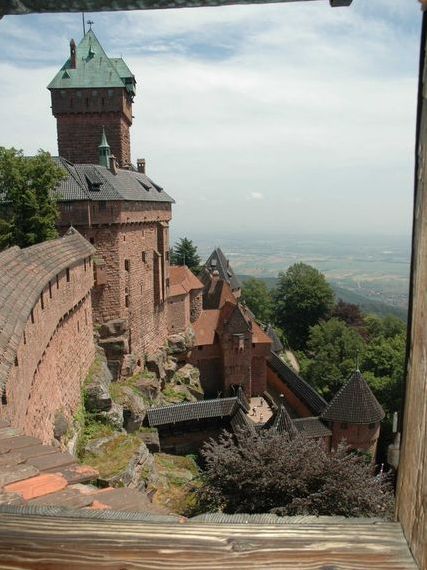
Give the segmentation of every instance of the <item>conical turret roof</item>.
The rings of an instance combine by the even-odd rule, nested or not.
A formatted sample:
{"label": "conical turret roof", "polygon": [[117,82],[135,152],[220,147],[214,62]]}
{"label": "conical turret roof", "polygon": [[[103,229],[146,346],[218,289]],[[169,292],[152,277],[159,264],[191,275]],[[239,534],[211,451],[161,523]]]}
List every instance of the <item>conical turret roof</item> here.
{"label": "conical turret roof", "polygon": [[274,430],[279,433],[287,433],[291,436],[297,435],[298,431],[288,412],[282,403],[278,408],[275,414],[264,424],[264,428]]}
{"label": "conical turret roof", "polygon": [[375,397],[359,370],[356,370],[348,381],[338,392],[322,413],[321,418],[325,420],[359,424],[367,424],[381,421],[385,417],[385,412]]}

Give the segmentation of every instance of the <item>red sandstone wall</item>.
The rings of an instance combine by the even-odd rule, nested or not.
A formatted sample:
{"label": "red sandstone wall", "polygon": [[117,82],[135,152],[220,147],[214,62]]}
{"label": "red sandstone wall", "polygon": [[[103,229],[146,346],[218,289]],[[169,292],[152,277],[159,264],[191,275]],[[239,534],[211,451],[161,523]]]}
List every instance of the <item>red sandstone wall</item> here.
{"label": "red sandstone wall", "polygon": [[193,324],[199,317],[202,311],[203,307],[203,298],[202,291],[191,291],[190,296],[190,320]]}
{"label": "red sandstone wall", "polygon": [[81,385],[94,358],[95,353],[90,293],[93,280],[92,264],[88,260],[85,264],[81,263],[70,268],[69,282],[64,271],[58,277],[58,281],[54,280],[43,290],[43,306],[40,298],[33,309],[33,323],[31,316],[28,320],[20,343],[18,347],[16,364],[6,384],[7,405],[6,410],[13,426],[21,428],[26,434],[37,436],[45,443],[50,442],[53,436],[53,424],[56,412],[61,410],[68,419],[76,412],[80,402]]}
{"label": "red sandstone wall", "polygon": [[98,163],[99,159],[98,148],[104,127],[111,150],[122,167],[131,163],[129,127],[132,123],[132,109],[131,104],[123,89],[68,89],[66,90],[53,90],[52,95],[52,111],[57,120],[58,149],[59,155],[75,163]]}
{"label": "red sandstone wall", "polygon": [[369,425],[355,424],[347,424],[340,422],[332,422],[331,430],[332,432],[332,440],[331,444],[333,449],[336,449],[339,443],[345,439],[349,447],[370,453],[373,459],[375,458],[378,439],[380,432],[380,423],[375,423],[370,429]]}
{"label": "red sandstone wall", "polygon": [[297,397],[271,368],[267,365],[267,387],[279,394],[283,394],[286,402],[294,412],[292,417],[311,417],[314,415],[309,408],[300,400]]}
{"label": "red sandstone wall", "polygon": [[267,356],[254,356],[252,359],[252,396],[262,395],[266,391],[267,385],[267,369],[266,360]]}
{"label": "red sandstone wall", "polygon": [[[140,356],[154,352],[166,342],[168,331],[168,316],[167,305],[169,269],[169,241],[167,224],[171,218],[171,204],[143,202],[96,202],[86,203],[72,202],[67,206],[61,202],[61,217],[60,224],[64,229],[72,221],[75,228],[98,249],[96,256],[105,260],[106,284],[94,288],[92,298],[95,322],[101,323],[114,319],[126,319],[129,324],[131,352]],[[90,223],[83,225],[78,224],[79,213],[84,214]]]}
{"label": "red sandstone wall", "polygon": [[173,334],[174,333],[186,331],[190,325],[190,303],[189,294],[176,296],[168,300],[168,325],[169,333]]}
{"label": "red sandstone wall", "polygon": [[230,334],[225,334],[221,340],[224,368],[224,380],[225,384],[224,388],[227,394],[231,386],[238,385],[242,387],[247,397],[251,397],[252,393],[252,376],[251,372],[252,352],[252,335],[247,333],[243,341],[243,348],[239,347],[235,337]]}

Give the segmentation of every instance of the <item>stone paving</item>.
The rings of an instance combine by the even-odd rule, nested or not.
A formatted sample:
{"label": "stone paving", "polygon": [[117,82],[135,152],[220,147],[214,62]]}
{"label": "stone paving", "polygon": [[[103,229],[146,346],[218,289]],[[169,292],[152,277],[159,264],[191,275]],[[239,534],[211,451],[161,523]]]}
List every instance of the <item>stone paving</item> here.
{"label": "stone paving", "polygon": [[250,410],[248,413],[249,418],[254,422],[258,424],[262,424],[266,422],[270,419],[273,414],[272,410],[265,399],[262,397],[252,397],[250,400]]}

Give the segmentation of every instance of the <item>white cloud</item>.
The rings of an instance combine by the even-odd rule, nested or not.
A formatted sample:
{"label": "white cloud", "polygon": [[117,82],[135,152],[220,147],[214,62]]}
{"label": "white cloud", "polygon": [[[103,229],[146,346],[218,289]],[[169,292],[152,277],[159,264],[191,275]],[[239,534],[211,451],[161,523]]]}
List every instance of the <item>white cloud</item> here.
{"label": "white cloud", "polygon": [[[241,228],[299,231],[404,232],[410,228],[418,45],[413,31],[419,14],[417,5],[408,8],[407,0],[395,0],[397,8],[387,11],[388,0],[381,0],[382,11],[376,11],[357,1],[351,9],[330,9],[324,2],[94,15],[96,33],[110,55],[123,55],[138,80],[132,135],[132,158],[146,157],[149,174],[158,180],[176,200],[174,219],[175,227],[190,230]],[[23,147],[29,154],[42,147],[56,153],[56,133],[46,86],[66,57],[68,36],[75,35],[77,16],[60,17],[61,27],[37,28],[43,17],[36,17],[27,42],[24,33],[30,19],[5,19],[8,48],[15,60],[0,64],[3,81],[0,110],[0,145]],[[407,30],[402,28],[403,15],[410,24]],[[28,65],[33,49],[35,65]]]}
{"label": "white cloud", "polygon": [[249,199],[258,200],[262,200],[264,199],[264,195],[262,193],[256,192],[250,192],[249,196],[248,197]]}

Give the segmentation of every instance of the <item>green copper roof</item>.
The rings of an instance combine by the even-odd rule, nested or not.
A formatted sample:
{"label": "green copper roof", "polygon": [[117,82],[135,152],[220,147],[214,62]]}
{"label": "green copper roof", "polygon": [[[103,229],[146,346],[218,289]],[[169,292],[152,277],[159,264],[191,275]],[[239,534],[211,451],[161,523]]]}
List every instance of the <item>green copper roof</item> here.
{"label": "green copper roof", "polygon": [[78,45],[76,51],[76,68],[72,68],[70,57],[47,87],[50,89],[85,88],[113,88],[118,87],[125,88],[133,95],[135,92],[135,82],[134,77],[125,63],[121,58],[110,59],[106,54],[94,33],[93,30],[89,30]]}

